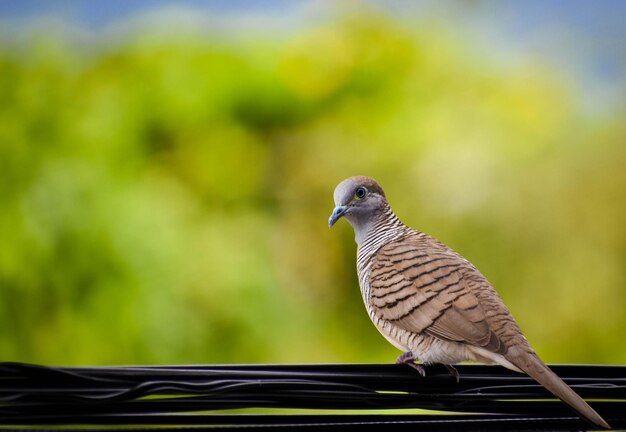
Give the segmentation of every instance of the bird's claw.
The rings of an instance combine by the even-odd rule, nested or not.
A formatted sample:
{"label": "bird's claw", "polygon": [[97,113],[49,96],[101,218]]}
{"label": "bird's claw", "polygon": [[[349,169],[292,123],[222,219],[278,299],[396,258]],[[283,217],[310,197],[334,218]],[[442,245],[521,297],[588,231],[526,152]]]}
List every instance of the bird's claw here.
{"label": "bird's claw", "polygon": [[[407,351],[402,354],[396,359],[395,364],[405,364],[415,369],[423,378],[426,374],[425,368],[422,364],[418,364],[414,362],[416,358],[412,351]],[[460,381],[460,375],[457,369],[453,366],[448,364],[443,364],[458,384]]]}
{"label": "bird's claw", "polygon": [[411,367],[417,371],[422,377],[425,377],[426,373],[424,366],[420,364],[417,364],[414,362],[416,359],[414,355],[411,351],[407,351],[399,356],[396,360],[395,364],[405,364]]}
{"label": "bird's claw", "polygon": [[458,371],[454,366],[447,364],[445,364],[446,369],[450,372],[451,375],[455,378],[457,383],[461,382],[460,381],[460,375]]}

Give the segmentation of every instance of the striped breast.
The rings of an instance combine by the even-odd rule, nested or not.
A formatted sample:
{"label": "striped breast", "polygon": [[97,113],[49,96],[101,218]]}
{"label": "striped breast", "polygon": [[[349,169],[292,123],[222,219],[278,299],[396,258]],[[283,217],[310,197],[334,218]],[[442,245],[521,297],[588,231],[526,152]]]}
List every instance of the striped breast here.
{"label": "striped breast", "polygon": [[413,230],[412,233],[379,248],[372,257],[363,279],[366,305],[373,320],[381,332],[389,339],[399,335],[394,345],[403,346],[421,351],[433,349],[432,344],[439,345],[441,358],[437,359],[437,353],[428,352],[431,361],[446,363],[450,360],[476,359],[464,349],[468,345],[492,353],[504,355],[511,343],[524,339],[506,307],[486,279],[465,259],[433,238]]}

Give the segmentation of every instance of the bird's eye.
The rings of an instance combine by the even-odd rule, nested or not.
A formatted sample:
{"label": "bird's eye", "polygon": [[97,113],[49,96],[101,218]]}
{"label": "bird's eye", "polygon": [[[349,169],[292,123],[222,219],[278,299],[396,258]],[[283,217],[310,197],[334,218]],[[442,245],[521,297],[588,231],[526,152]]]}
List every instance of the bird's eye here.
{"label": "bird's eye", "polygon": [[355,197],[359,199],[361,199],[365,197],[367,193],[367,189],[366,188],[361,186],[362,187],[358,187],[355,192]]}

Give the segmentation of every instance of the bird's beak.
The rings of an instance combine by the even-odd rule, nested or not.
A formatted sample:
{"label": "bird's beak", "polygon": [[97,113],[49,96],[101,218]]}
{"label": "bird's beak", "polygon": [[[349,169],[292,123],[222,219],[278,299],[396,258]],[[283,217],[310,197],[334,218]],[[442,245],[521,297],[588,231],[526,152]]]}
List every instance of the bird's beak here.
{"label": "bird's beak", "polygon": [[348,206],[344,205],[339,205],[334,208],[333,212],[330,217],[328,222],[329,228],[333,226],[346,212],[348,210]]}

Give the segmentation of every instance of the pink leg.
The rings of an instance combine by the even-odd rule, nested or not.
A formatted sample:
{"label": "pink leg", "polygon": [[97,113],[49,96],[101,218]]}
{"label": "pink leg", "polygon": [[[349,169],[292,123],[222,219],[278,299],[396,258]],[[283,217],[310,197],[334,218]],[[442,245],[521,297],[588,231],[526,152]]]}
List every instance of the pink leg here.
{"label": "pink leg", "polygon": [[460,379],[460,375],[457,369],[453,366],[452,365],[444,364],[444,365],[450,373],[456,380],[457,383],[459,383]]}
{"label": "pink leg", "polygon": [[420,364],[413,363],[416,359],[412,351],[407,351],[399,356],[396,360],[395,364],[405,364],[415,369],[423,378],[425,375],[425,368]]}

